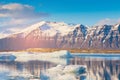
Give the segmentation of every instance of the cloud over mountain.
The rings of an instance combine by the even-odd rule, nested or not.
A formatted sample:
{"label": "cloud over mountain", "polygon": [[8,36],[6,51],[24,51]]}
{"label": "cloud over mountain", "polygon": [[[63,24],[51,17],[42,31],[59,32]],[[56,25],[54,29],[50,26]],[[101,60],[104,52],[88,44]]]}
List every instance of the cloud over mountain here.
{"label": "cloud over mountain", "polygon": [[49,15],[47,13],[37,12],[34,11],[34,7],[30,6],[31,5],[26,5],[15,3],[12,3],[10,4],[1,5],[0,8],[0,17],[8,17],[16,19],[20,19],[23,18],[21,19],[25,18],[23,19],[28,18],[26,19],[31,18],[38,18],[43,17]]}
{"label": "cloud over mountain", "polygon": [[[1,23],[0,27],[2,28],[2,32],[3,31],[7,29],[13,28],[16,27],[14,28],[18,27],[18,28],[26,25],[27,24],[32,23],[30,22],[34,22],[41,19],[43,17],[49,16],[49,14],[41,12],[36,12],[33,6],[23,4],[15,3],[10,3],[8,4],[0,5],[0,25]],[[1,33],[1,29],[0,31]]]}
{"label": "cloud over mountain", "polygon": [[98,25],[105,25],[106,24],[111,25],[120,23],[120,19],[115,19],[105,18],[107,19],[100,20],[100,21],[95,24]]}

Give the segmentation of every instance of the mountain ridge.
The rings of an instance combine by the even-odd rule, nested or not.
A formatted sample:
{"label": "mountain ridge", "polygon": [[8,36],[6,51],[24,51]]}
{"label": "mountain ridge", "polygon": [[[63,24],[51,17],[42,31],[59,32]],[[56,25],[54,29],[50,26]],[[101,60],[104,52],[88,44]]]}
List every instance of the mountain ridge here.
{"label": "mountain ridge", "polygon": [[31,48],[67,48],[90,49],[120,49],[120,24],[112,25],[100,25],[91,27],[85,26],[81,24],[75,24],[73,25],[67,24],[63,22],[49,22],[43,21],[36,24],[32,25],[29,27],[23,30],[22,31],[5,38],[1,39],[0,40],[0,44],[3,44],[1,45],[0,46],[0,50],[5,50],[3,49],[11,50],[15,50]]}

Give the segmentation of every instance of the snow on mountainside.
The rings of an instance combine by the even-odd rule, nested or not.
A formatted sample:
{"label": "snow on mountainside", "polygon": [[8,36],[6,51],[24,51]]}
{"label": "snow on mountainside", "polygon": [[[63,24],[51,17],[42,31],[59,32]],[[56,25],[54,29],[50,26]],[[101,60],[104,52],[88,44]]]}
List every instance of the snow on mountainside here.
{"label": "snow on mountainside", "polygon": [[[21,32],[16,33],[14,34],[18,36],[17,37],[21,36],[19,37],[25,37],[31,33],[32,33],[32,31],[36,30],[38,30],[45,35],[48,34],[50,35],[48,36],[53,36],[57,34],[57,33],[62,35],[62,36],[66,35],[71,31],[73,31],[75,27],[79,26],[79,24],[73,25],[69,25],[63,22],[49,22],[44,21],[37,23],[22,30]],[[37,31],[36,32],[37,34],[40,34],[39,32],[37,33]]]}
{"label": "snow on mountainside", "polygon": [[[13,42],[15,41],[17,41],[20,48],[29,48],[33,47],[48,48],[83,48],[101,49],[119,49],[120,45],[120,24],[112,25],[101,25],[90,27],[80,24],[72,24],[74,25],[63,23],[65,22],[49,22],[43,21],[29,27],[25,29],[20,32],[13,35],[9,36],[9,40],[6,38],[5,37],[3,41],[4,42],[0,41],[2,45],[3,44],[8,45],[7,47],[11,45],[18,46]],[[3,48],[1,45],[0,47]],[[7,44],[6,43],[7,40]],[[13,43],[12,45],[12,41]],[[5,49],[5,46],[4,47]]]}
{"label": "snow on mountainside", "polygon": [[45,21],[41,21],[43,22],[40,22],[29,27],[28,27],[21,32],[22,33],[25,35],[23,36],[27,35],[32,31],[36,29],[45,24]]}

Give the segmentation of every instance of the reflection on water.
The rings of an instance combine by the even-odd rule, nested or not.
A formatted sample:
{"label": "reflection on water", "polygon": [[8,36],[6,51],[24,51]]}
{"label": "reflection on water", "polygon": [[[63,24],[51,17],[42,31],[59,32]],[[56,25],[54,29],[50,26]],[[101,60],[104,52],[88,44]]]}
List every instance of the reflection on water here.
{"label": "reflection on water", "polygon": [[[35,78],[33,77],[39,78],[40,76],[40,72],[41,70],[45,70],[52,67],[56,66],[58,64],[55,64],[51,62],[36,61],[30,61],[28,62],[0,62],[0,71],[2,75],[3,73],[1,72],[6,72],[4,74],[8,73],[9,72],[10,73],[8,77],[10,78],[10,76],[19,76],[29,78]],[[17,79],[20,80],[22,79]],[[5,80],[4,78],[3,80]],[[15,78],[14,80],[16,80]],[[22,80],[24,80],[23,78]]]}
{"label": "reflection on water", "polygon": [[70,59],[70,63],[68,64],[79,65],[87,65],[89,79],[96,80],[120,80],[120,60],[114,60],[110,59],[112,60],[105,59],[101,59],[87,58],[88,59],[84,58],[75,57],[75,58]]}
{"label": "reflection on water", "polygon": [[[110,59],[93,58],[87,57],[88,58],[82,57],[74,56],[74,58],[67,58],[65,61],[68,63],[65,65],[86,65],[87,67],[87,76],[89,80],[120,80],[120,60],[118,59],[114,59],[110,58]],[[0,80],[29,80],[36,79],[40,80],[40,76],[41,70],[46,70],[46,69],[54,67],[58,65],[58,64],[52,62],[44,61],[36,61],[20,62],[11,61],[9,62],[1,61],[0,64]]]}

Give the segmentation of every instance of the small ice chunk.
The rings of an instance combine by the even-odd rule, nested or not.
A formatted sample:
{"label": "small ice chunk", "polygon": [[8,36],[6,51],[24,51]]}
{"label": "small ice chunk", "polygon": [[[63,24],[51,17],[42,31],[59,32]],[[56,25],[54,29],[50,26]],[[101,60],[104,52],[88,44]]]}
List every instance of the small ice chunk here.
{"label": "small ice chunk", "polygon": [[11,54],[0,54],[0,61],[13,61],[17,58],[13,55]]}

